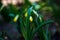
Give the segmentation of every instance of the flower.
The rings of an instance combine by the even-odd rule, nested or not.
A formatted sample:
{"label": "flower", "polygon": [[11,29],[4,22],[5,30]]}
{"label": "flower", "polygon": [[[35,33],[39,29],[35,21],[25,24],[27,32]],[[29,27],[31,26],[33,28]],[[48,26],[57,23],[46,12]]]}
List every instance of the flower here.
{"label": "flower", "polygon": [[12,4],[15,5],[17,4],[17,0],[12,0]]}
{"label": "flower", "polygon": [[31,15],[29,19],[31,23],[33,21],[33,19]]}
{"label": "flower", "polygon": [[19,16],[20,15],[16,15],[13,20],[15,22],[18,20]]}
{"label": "flower", "polygon": [[10,4],[11,4],[12,0],[7,0],[7,3]]}
{"label": "flower", "polygon": [[28,15],[26,11],[25,16],[26,18]]}
{"label": "flower", "polygon": [[30,3],[39,2],[41,0],[29,0]]}
{"label": "flower", "polygon": [[7,6],[8,5],[7,0],[2,0],[2,4],[5,6]]}

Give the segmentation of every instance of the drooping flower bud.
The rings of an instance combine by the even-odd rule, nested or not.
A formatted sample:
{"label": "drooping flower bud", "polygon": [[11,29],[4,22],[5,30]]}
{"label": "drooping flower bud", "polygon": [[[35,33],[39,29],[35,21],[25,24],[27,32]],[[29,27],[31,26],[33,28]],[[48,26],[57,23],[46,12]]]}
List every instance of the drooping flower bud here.
{"label": "drooping flower bud", "polygon": [[29,19],[31,23],[33,21],[33,19],[31,15]]}
{"label": "drooping flower bud", "polygon": [[20,15],[16,15],[13,20],[15,22],[18,20],[19,16]]}
{"label": "drooping flower bud", "polygon": [[27,11],[25,14],[25,17],[29,16],[28,15]]}

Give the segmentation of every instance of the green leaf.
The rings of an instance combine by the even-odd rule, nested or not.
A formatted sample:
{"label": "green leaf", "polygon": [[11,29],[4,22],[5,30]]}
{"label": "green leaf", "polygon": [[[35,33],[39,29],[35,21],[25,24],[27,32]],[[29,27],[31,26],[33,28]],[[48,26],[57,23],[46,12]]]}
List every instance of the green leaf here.
{"label": "green leaf", "polygon": [[42,27],[47,24],[54,22],[53,20],[48,20],[48,21],[41,23],[36,29],[32,31],[32,32],[33,37],[35,33]]}

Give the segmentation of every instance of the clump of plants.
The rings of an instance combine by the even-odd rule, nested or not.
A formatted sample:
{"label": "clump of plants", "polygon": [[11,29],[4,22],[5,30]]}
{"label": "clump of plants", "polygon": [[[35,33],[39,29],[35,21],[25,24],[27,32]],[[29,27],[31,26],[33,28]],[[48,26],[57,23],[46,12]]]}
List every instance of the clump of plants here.
{"label": "clump of plants", "polygon": [[[18,11],[16,7],[12,5],[7,6],[9,7],[9,14],[8,14],[10,17],[12,21],[9,22],[17,22],[19,19],[19,23],[20,25],[19,26],[22,34],[25,40],[33,40],[34,35],[38,32],[39,36],[40,36],[40,40],[51,40],[50,32],[48,31],[49,27],[49,23],[50,24],[55,21],[48,19],[45,21],[44,22],[44,17],[42,13],[41,14],[37,12],[40,11],[42,8],[43,10],[44,5],[47,6],[45,5],[46,3],[39,4],[35,3],[32,4],[28,5],[20,8],[20,11]],[[48,6],[47,9],[47,11],[52,8]],[[46,29],[43,28],[46,26]],[[1,13],[2,8],[0,11]],[[4,15],[6,15],[5,13]],[[24,9],[24,7],[25,7],[25,8]]]}

